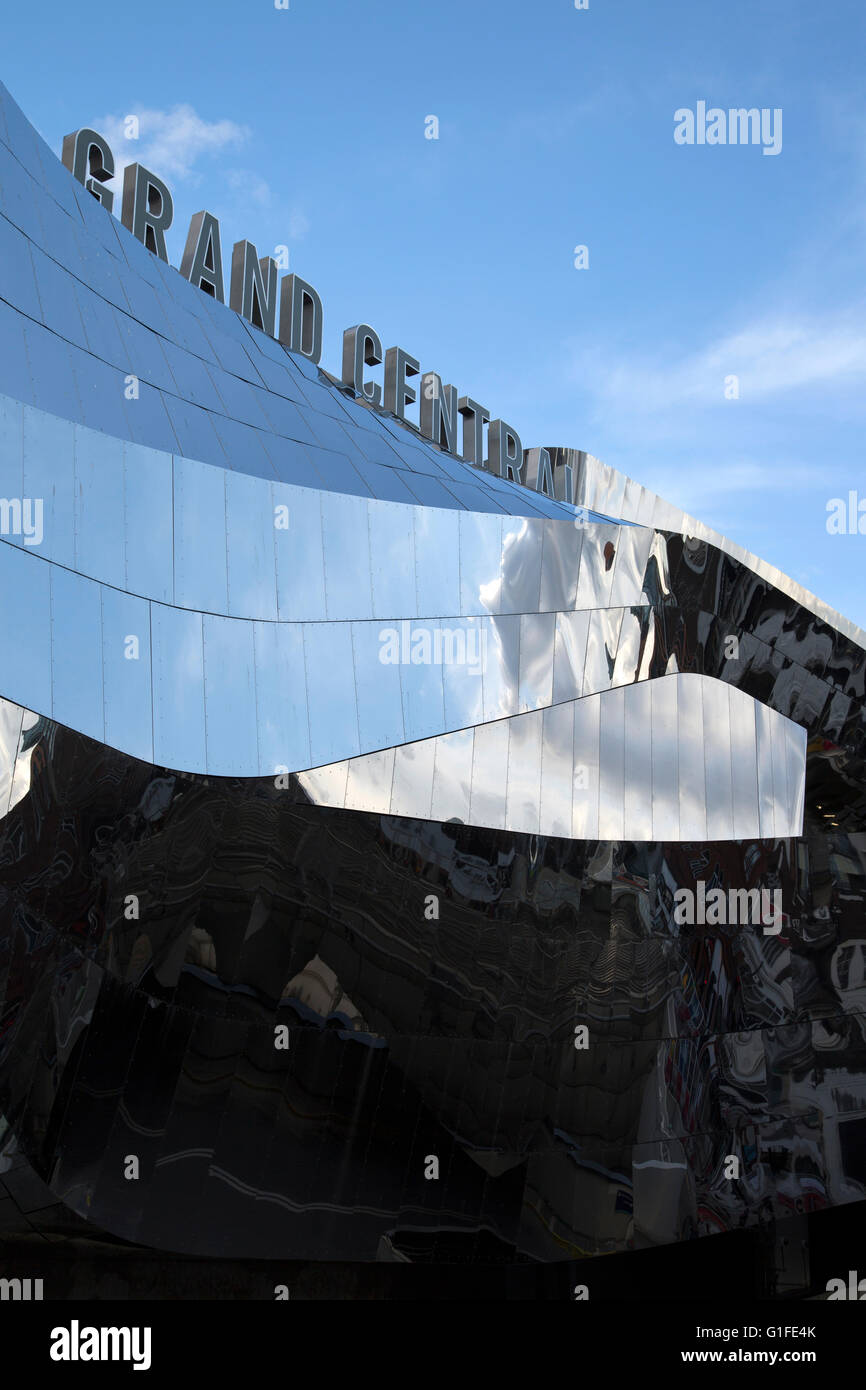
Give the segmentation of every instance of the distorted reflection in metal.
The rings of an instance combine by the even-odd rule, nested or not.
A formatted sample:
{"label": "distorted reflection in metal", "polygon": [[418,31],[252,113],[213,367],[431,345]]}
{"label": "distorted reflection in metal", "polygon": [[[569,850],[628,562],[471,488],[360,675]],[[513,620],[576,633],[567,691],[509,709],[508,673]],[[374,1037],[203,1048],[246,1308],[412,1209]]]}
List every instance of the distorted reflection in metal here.
{"label": "distorted reflection in metal", "polygon": [[[866,1187],[866,1037],[863,996],[866,836],[840,828],[827,833],[824,807],[848,793],[842,772],[812,751],[804,835],[685,845],[573,839],[311,805],[298,781],[181,778],[24,713],[30,780],[1,822],[6,1029],[0,1042],[0,1101],[23,1152],[72,1210],[127,1239],[193,1253],[375,1259],[380,1240],[414,1229],[491,1230],[506,1257],[557,1260],[747,1226],[777,1214],[863,1198]],[[673,890],[702,881],[730,890],[780,890],[784,917],[778,935],[747,923],[716,928],[677,924]],[[529,818],[557,792],[545,783],[542,730],[552,711],[525,716],[517,781],[508,783],[509,814]],[[378,763],[382,805],[396,783],[429,801],[439,757],[416,743]],[[418,1154],[448,1156],[432,1206]],[[739,1153],[744,1181],[725,1182],[716,1158]],[[340,797],[353,804],[351,762],[331,771]],[[143,1181],[127,1185],[121,1155],[139,1154]],[[588,1052],[574,1049],[574,1029],[585,1023],[595,1040]],[[285,1023],[291,1047],[275,1052],[274,1025]],[[23,712],[1,707],[3,727],[15,727]]]}
{"label": "distorted reflection in metal", "polygon": [[[866,1197],[866,714],[866,635],[790,579],[587,453],[549,449],[556,484],[572,470],[574,507],[455,459],[409,425],[257,330],[150,253],[68,174],[0,86],[0,488],[11,524],[0,535],[0,1168],[9,1155],[85,1230],[189,1254],[312,1260],[564,1261],[737,1229]],[[140,1157],[140,1181],[124,1180],[124,1155]],[[425,1181],[428,1154],[439,1157],[440,1181]]]}

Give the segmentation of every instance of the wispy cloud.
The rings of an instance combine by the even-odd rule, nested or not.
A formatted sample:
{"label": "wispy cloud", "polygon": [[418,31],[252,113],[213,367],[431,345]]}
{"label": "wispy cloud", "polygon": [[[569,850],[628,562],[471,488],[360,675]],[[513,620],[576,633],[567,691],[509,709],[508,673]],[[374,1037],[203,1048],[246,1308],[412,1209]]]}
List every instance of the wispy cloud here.
{"label": "wispy cloud", "polygon": [[230,169],[225,172],[225,181],[228,187],[235,193],[242,193],[245,199],[263,209],[269,209],[274,201],[272,189],[265,179],[241,169]]}
{"label": "wispy cloud", "polygon": [[[179,104],[168,110],[144,108],[131,110],[123,115],[107,115],[96,121],[95,126],[106,138],[114,153],[119,175],[127,164],[138,162],[143,164],[161,177],[189,178],[193,174],[195,164],[203,157],[220,154],[229,148],[238,148],[249,138],[250,130],[228,119],[207,122],[188,104]],[[130,117],[137,121],[137,138],[129,139]]]}
{"label": "wispy cloud", "polygon": [[724,405],[726,379],[737,377],[739,398],[757,401],[819,385],[846,387],[861,379],[866,371],[866,331],[862,311],[824,318],[789,315],[770,316],[729,333],[687,355],[665,357],[663,350],[650,357],[600,352],[597,346],[574,355],[571,374],[603,411],[623,407],[633,414],[654,416],[685,405],[693,407]]}
{"label": "wispy cloud", "polygon": [[[108,185],[120,200],[124,170],[130,163],[140,163],[173,186],[177,209],[179,195],[200,186],[213,176],[214,169],[207,164],[216,156],[220,157],[218,172],[222,188],[231,192],[232,198],[221,208],[224,214],[238,213],[240,209],[255,208],[278,220],[284,235],[293,243],[302,240],[309,231],[309,218],[297,201],[288,207],[264,178],[246,168],[231,167],[230,154],[241,149],[251,136],[249,128],[228,119],[207,121],[189,104],[179,104],[169,109],[133,108],[123,115],[109,114],[94,121],[94,127],[105,137],[115,156],[116,176]],[[137,138],[130,138],[130,128],[137,131]],[[133,116],[138,123],[137,127],[129,125]]]}
{"label": "wispy cloud", "polygon": [[[791,308],[790,295],[777,307],[708,333],[690,351],[658,345],[652,354],[612,340],[576,346],[562,358],[567,387],[563,394],[580,418],[580,429],[561,436],[600,456],[683,510],[796,575],[808,548],[823,540],[827,487],[839,489],[857,466],[859,432],[866,410],[862,387],[866,366],[866,319],[860,302],[812,313]],[[824,448],[816,418],[838,425],[835,448]],[[726,399],[725,382],[735,376],[740,396]]]}
{"label": "wispy cloud", "polygon": [[815,482],[814,466],[788,461],[769,464],[749,458],[740,457],[727,462],[714,461],[711,467],[700,466],[685,471],[681,463],[670,467],[653,466],[651,484],[660,496],[673,501],[690,515],[705,519],[719,515],[729,518],[740,512],[750,496],[777,492],[783,477],[786,494],[813,489]]}

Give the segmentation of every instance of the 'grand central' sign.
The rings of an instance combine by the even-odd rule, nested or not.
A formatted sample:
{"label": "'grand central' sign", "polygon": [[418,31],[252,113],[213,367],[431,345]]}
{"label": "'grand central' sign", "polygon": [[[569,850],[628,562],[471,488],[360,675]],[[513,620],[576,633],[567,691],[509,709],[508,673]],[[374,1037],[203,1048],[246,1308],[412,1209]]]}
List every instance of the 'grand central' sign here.
{"label": "'grand central' sign", "polygon": [[[547,448],[524,449],[517,431],[500,418],[491,419],[488,409],[432,372],[421,374],[419,361],[399,346],[383,349],[379,336],[368,323],[344,330],[341,382],[371,406],[383,406],[406,424],[406,407],[417,399],[409,378],[421,376],[420,432],[450,455],[570,504],[574,503],[573,467],[562,460],[553,465]],[[232,247],[229,305],[255,326],[318,365],[322,354],[323,303],[314,287],[293,273],[280,277],[273,257],[259,258],[254,244],[243,240]],[[137,162],[124,170],[121,223],[156,256],[168,263],[165,235],[173,220],[173,201],[169,189],[156,175]],[[219,222],[210,212],[200,211],[191,220],[179,273],[203,292],[224,303],[224,282]],[[108,212],[113,210],[113,193],[104,186],[115,174],[114,156],[105,139],[93,129],[83,128],[63,138],[62,162]],[[384,391],[378,382],[364,380],[365,368],[384,362]],[[462,418],[462,452],[458,448],[458,417]],[[487,458],[484,454],[484,426],[487,430]]]}

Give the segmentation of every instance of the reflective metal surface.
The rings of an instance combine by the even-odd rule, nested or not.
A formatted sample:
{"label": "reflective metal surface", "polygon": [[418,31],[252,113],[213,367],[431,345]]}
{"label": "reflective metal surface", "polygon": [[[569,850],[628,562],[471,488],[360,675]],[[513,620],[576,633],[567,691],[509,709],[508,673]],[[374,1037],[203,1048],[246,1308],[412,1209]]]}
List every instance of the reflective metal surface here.
{"label": "reflective metal surface", "polygon": [[[572,800],[559,770],[571,742],[561,708],[488,725],[472,749],[467,732],[336,765],[306,776],[320,806],[310,806],[299,782],[181,779],[5,702],[0,707],[3,883],[42,931],[29,939],[0,903],[7,963],[2,979],[8,1025],[0,1041],[0,1096],[21,1150],[73,1210],[125,1238],[195,1254],[374,1260],[382,1238],[409,1242],[411,1229],[481,1231],[524,1258],[560,1261],[581,1241],[585,1255],[630,1249],[632,1228],[650,1245],[752,1224],[818,1192],[823,1205],[855,1199],[866,1183],[861,1154],[843,1133],[862,1113],[862,1040],[854,1030],[861,949],[855,919],[832,921],[844,902],[866,907],[866,848],[860,833],[826,832],[819,804],[810,803],[803,840],[734,839],[705,861],[699,847],[544,837],[535,816]],[[785,917],[781,935],[744,922],[715,935],[678,922],[672,889],[712,879],[729,895],[779,885]],[[405,1197],[420,1123],[423,1152],[451,1156],[433,1208]],[[574,703],[605,722],[604,709],[701,681],[680,675]],[[506,813],[523,831],[471,827],[497,777],[507,779]],[[729,1184],[706,1168],[706,1153],[747,1153],[752,1184]],[[106,1158],[139,1153],[143,1178],[129,1202],[121,1163]],[[785,1159],[779,1135],[801,1135],[793,1152],[818,1155],[807,1168]],[[611,1185],[635,1227],[610,1217]],[[290,1047],[274,1052],[274,1020],[289,1028]],[[95,847],[86,809],[98,803],[102,836]],[[237,1193],[239,1219],[226,1222],[225,1185]],[[822,843],[832,846],[829,894],[819,856]],[[541,1225],[526,1204],[541,1201],[556,1216]],[[594,1045],[576,1052],[573,1032],[584,1023]],[[426,803],[434,819],[396,813]],[[616,1106],[616,1158],[611,1158],[611,1106]],[[492,1180],[499,1195],[492,1211],[483,1194]],[[587,1164],[569,1158],[578,1135]]]}
{"label": "reflective metal surface", "polygon": [[[501,829],[556,836],[556,827],[572,823],[574,838],[703,841],[713,838],[788,837],[799,835],[806,746],[804,731],[781,715],[762,706],[751,697],[700,675],[674,675],[650,683],[616,688],[575,701],[477,724],[472,732],[471,823]],[[734,760],[744,755],[745,740],[732,741],[732,726],[753,728],[750,779],[743,777],[738,798],[719,808],[707,796],[703,707],[725,715],[712,727],[714,798]],[[444,741],[441,736],[411,745],[427,764],[436,763],[435,800],[442,820],[460,816],[467,768],[447,761],[451,782],[444,781],[435,752]],[[366,768],[378,799],[379,754],[351,758],[354,809],[382,809],[364,802]],[[410,786],[400,783],[398,806],[390,806],[391,814],[425,816],[428,788],[422,780],[419,806],[413,807]],[[299,773],[299,782],[314,803],[318,801],[319,770]],[[542,799],[539,787],[542,760],[556,780],[557,791]],[[729,831],[724,837],[708,835],[708,816],[711,805],[714,827]],[[733,720],[727,719],[729,696],[734,706]],[[569,787],[570,806],[562,799]]]}
{"label": "reflective metal surface", "polygon": [[[271,265],[239,242],[231,307],[224,304],[219,228],[208,213],[194,219],[180,274],[163,260],[170,205],[145,169],[127,171],[123,225],[107,213],[106,152],[86,129],[64,146],[64,170],[0,87],[0,1116],[0,1139],[86,1227],[158,1249],[250,1259],[482,1260],[523,1266],[658,1245],[866,1197],[863,995],[866,892],[866,635],[785,577],[587,453],[523,449],[501,419],[483,436],[489,410],[442,383],[363,324],[345,335],[342,383],[320,369],[322,301],[298,276],[282,280],[281,344],[264,334],[274,307]],[[364,374],[385,357],[386,402]],[[126,1153],[141,1156],[141,1182],[123,1180]],[[722,1178],[728,1153],[742,1156],[742,1180]],[[402,418],[418,388],[422,430]],[[439,1183],[423,1178],[429,1153],[441,1161]]]}

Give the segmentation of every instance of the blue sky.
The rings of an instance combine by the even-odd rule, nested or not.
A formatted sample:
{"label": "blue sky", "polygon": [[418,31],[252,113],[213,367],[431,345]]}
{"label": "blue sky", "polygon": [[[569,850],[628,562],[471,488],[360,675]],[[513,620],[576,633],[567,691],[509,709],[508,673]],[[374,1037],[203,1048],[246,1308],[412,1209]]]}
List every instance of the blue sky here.
{"label": "blue sky", "polygon": [[[861,0],[725,0],[592,0],[579,12],[571,0],[441,0],[434,6],[367,0],[294,0],[282,11],[270,0],[136,7],[81,0],[74,6],[50,2],[4,15],[2,80],[58,153],[63,135],[87,123],[108,134],[120,164],[137,158],[168,182],[176,203],[169,259],[177,266],[191,213],[205,207],[221,219],[225,264],[233,241],[247,237],[263,255],[286,243],[292,268],[315,285],[325,303],[324,367],[339,374],[342,329],[362,320],[515,426],[525,445],[568,445],[594,453],[773,563],[866,628],[865,536],[826,533],[827,501],[855,489],[866,500],[863,435],[866,412],[866,98],[862,81],[866,16]],[[782,150],[767,157],[758,146],[679,146],[674,141],[674,112],[703,102],[716,107],[782,108]],[[122,119],[139,115],[140,141],[123,141]],[[588,246],[589,268],[574,268],[574,246]],[[738,376],[740,399],[725,399],[725,377]],[[428,115],[439,118],[439,140],[424,138]]]}

